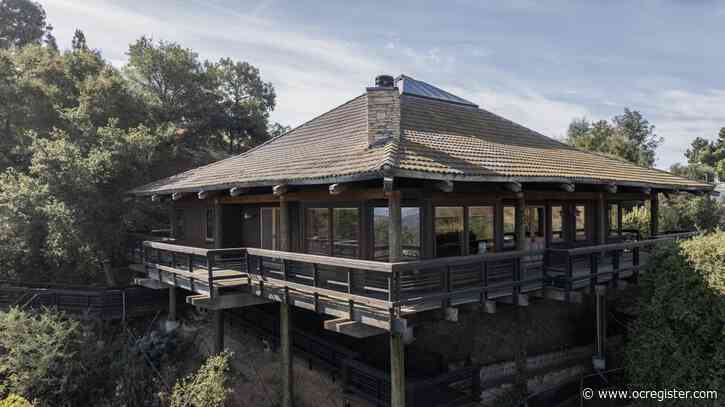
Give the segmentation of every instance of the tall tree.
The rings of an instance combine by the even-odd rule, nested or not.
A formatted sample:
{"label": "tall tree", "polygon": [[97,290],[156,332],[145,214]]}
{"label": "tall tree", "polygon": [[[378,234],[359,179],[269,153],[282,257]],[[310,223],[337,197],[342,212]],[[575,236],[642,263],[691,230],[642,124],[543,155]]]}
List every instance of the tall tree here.
{"label": "tall tree", "polygon": [[54,43],[54,38],[51,33],[52,27],[46,24],[46,15],[44,10],[40,4],[27,0],[0,0],[0,48],[22,47],[29,44],[41,44],[46,34]]}
{"label": "tall tree", "polygon": [[228,145],[229,153],[238,153],[260,143],[268,138],[267,124],[270,112],[275,106],[275,91],[271,83],[262,80],[258,69],[246,62],[234,61],[228,58],[222,58],[219,62],[210,67],[210,73],[214,75],[220,108],[213,124],[224,142]]}
{"label": "tall tree", "polygon": [[654,126],[649,123],[639,112],[625,109],[624,113],[613,118],[610,122],[602,120],[590,124],[586,119],[574,119],[570,125],[567,136],[567,142],[572,145],[581,148],[614,156],[645,167],[652,167],[656,160],[656,149],[662,143],[662,138],[657,136],[654,131]]}

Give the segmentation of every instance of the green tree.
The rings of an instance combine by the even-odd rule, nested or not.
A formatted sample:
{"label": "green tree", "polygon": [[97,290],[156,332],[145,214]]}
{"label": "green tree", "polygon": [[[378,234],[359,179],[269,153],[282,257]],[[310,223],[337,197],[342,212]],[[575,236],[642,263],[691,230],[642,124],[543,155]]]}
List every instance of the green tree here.
{"label": "green tree", "polygon": [[617,157],[644,167],[652,167],[656,160],[656,149],[662,143],[662,138],[657,136],[654,131],[654,127],[638,112],[626,108],[623,114],[614,117],[611,122],[603,120],[591,123],[584,119],[574,119],[570,125],[567,136],[567,143],[580,148]]}
{"label": "green tree", "polygon": [[216,92],[219,96],[219,108],[215,117],[215,121],[212,125],[221,137],[222,142],[226,143],[230,154],[239,153],[264,141],[269,137],[267,126],[270,111],[275,107],[275,95],[274,88],[271,83],[262,81],[259,70],[248,63],[235,61],[228,58],[222,58],[218,63],[209,66],[209,71],[214,77],[216,85]]}
{"label": "green tree", "polygon": [[30,44],[41,44],[45,35],[49,36],[49,42],[55,43],[54,37],[51,35],[52,27],[46,24],[46,15],[44,10],[40,4],[27,0],[0,0],[0,48],[21,47]]}
{"label": "green tree", "polygon": [[225,403],[232,391],[229,386],[231,373],[231,362],[232,354],[228,352],[223,353],[209,357],[199,369],[197,372],[179,380],[174,386],[173,390],[170,397],[170,407],[223,407]]}
{"label": "green tree", "polygon": [[[725,331],[722,326],[725,319],[725,232],[719,232],[659,248],[651,256],[641,279],[637,318],[630,329],[631,338],[626,347],[626,370],[630,383],[645,383],[648,388],[662,389],[677,388],[720,390],[725,389]],[[642,405],[663,405],[692,406],[703,405],[701,400],[672,400],[659,403],[655,400],[642,400]]]}

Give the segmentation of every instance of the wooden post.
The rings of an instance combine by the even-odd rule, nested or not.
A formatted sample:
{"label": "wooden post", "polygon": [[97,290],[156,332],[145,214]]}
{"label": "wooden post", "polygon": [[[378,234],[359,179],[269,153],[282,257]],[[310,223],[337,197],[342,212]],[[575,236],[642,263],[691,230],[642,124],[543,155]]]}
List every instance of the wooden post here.
{"label": "wooden post", "polygon": [[528,307],[516,306],[516,320],[515,324],[516,328],[515,339],[515,343],[516,347],[515,352],[515,365],[514,388],[518,397],[522,397],[522,398],[528,394],[527,361],[527,338],[526,331]]}
{"label": "wooden post", "polygon": [[658,223],[659,207],[658,192],[653,189],[650,195],[650,238],[654,238],[658,232]]}
{"label": "wooden post", "polygon": [[515,211],[515,221],[516,243],[516,250],[527,250],[527,240],[525,234],[525,210],[526,208],[525,203],[525,199],[523,193],[518,193]]}
{"label": "wooden post", "polygon": [[389,262],[398,262],[402,257],[401,232],[402,227],[401,222],[402,218],[401,205],[401,191],[392,191],[387,194],[390,220],[389,231]]}
{"label": "wooden post", "polygon": [[606,369],[606,341],[607,319],[606,292],[606,285],[597,285],[595,289],[596,307],[596,329],[595,350],[595,354],[593,357],[593,367],[597,370],[602,370]]}
{"label": "wooden post", "polygon": [[288,202],[285,194],[281,194],[279,197],[279,207],[280,225],[279,229],[280,237],[280,251],[289,251],[290,246],[289,225],[289,211]]}
{"label": "wooden post", "polygon": [[282,385],[282,407],[293,407],[293,366],[292,343],[291,331],[290,327],[291,323],[291,314],[290,305],[285,302],[280,302],[280,343],[281,363]]}
{"label": "wooden post", "polygon": [[406,394],[405,371],[405,346],[402,334],[391,332],[390,337],[390,358],[391,402],[390,407],[406,407]]}
{"label": "wooden post", "polygon": [[223,310],[219,309],[213,311],[213,319],[215,335],[214,340],[214,353],[217,354],[221,353],[224,349],[224,317]]}
{"label": "wooden post", "polygon": [[608,218],[606,201],[604,193],[600,193],[598,197],[598,232],[598,243],[602,245],[606,243],[608,232],[608,225],[607,220]]}
{"label": "wooden post", "polygon": [[177,317],[177,304],[176,287],[170,285],[169,289],[169,297],[168,320],[172,321],[176,321]]}

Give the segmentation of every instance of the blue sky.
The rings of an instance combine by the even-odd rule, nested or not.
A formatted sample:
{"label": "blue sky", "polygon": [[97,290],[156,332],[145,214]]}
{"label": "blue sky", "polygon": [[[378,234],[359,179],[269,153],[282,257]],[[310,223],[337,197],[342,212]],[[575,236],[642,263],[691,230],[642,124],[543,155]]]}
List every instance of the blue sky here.
{"label": "blue sky", "polygon": [[75,28],[84,30],[90,46],[98,49],[117,66],[124,65],[128,44],[142,35],[175,41],[198,52],[203,59],[216,59],[225,56],[250,62],[260,68],[264,79],[274,83],[279,100],[272,119],[295,126],[362,93],[377,73],[406,74],[431,83],[474,102],[487,109],[553,137],[561,138],[574,117],[609,118],[628,107],[641,111],[666,141],[659,149],[657,167],[664,168],[683,159],[683,154],[694,136],[713,138],[725,123],[725,2],[701,0],[601,1],[544,1],[512,0],[496,2],[476,1],[395,2],[243,1],[220,0],[198,1],[99,1],[41,0],[62,49],[69,46]]}

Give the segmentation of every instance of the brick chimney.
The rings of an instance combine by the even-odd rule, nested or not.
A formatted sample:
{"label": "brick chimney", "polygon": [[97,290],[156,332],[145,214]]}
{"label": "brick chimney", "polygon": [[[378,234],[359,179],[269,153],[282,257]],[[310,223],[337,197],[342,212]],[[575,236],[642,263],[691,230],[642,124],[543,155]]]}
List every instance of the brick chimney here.
{"label": "brick chimney", "polygon": [[393,77],[388,75],[381,75],[375,78],[375,87],[367,87],[368,134],[369,148],[385,145],[388,141],[399,139],[400,135],[400,100],[398,88],[395,85]]}

